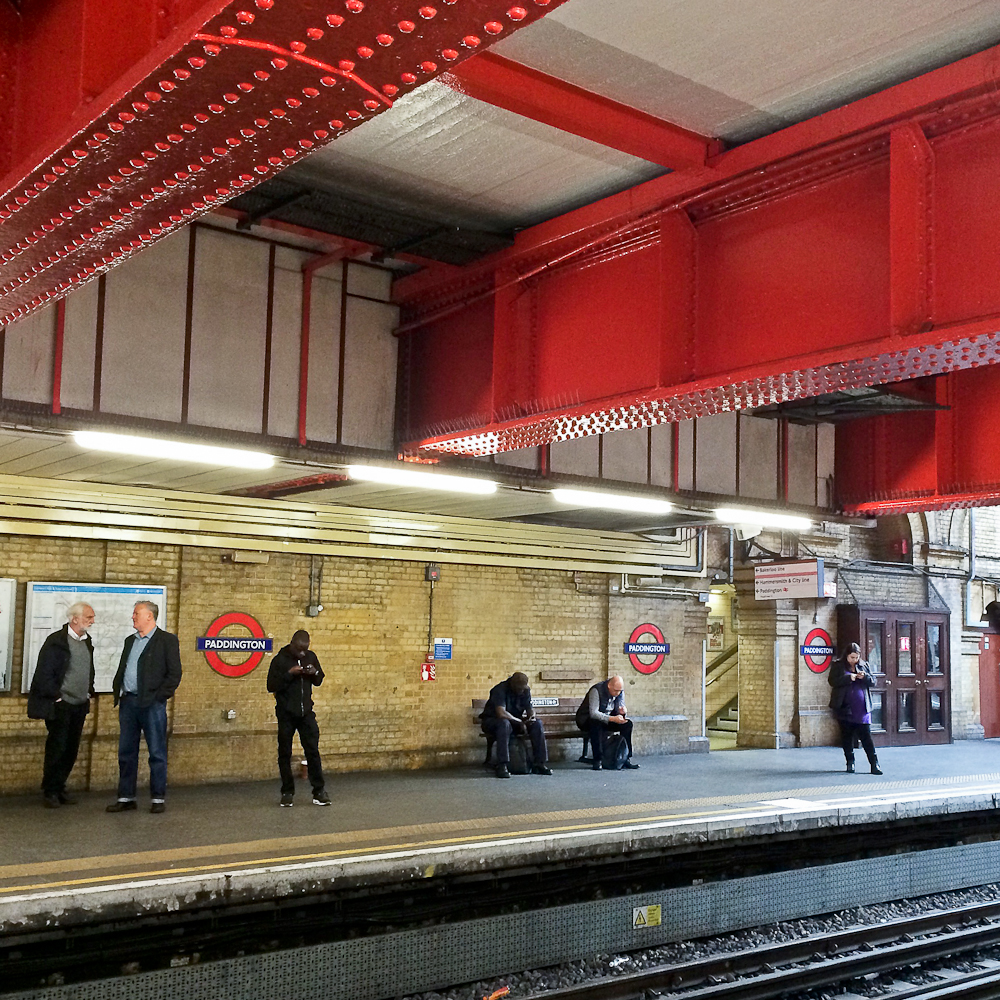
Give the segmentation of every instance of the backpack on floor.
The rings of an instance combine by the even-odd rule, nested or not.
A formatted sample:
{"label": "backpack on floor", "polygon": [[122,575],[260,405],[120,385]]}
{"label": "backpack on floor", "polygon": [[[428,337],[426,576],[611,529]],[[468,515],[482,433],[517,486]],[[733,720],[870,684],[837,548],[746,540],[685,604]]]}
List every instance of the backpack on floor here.
{"label": "backpack on floor", "polygon": [[628,757],[628,749],[626,739],[619,733],[613,733],[606,738],[602,752],[602,765],[605,770],[622,770]]}
{"label": "backpack on floor", "polygon": [[533,754],[529,741],[524,737],[512,734],[509,741],[509,770],[511,774],[525,775],[530,773],[533,762]]}

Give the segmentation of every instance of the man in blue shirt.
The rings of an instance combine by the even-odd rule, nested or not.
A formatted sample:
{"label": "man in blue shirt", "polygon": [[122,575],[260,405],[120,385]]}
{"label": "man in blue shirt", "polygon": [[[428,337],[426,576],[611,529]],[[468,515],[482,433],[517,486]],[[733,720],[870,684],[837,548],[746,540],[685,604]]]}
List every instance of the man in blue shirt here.
{"label": "man in blue shirt", "polygon": [[182,673],[178,637],[157,627],[158,607],[154,602],[142,601],[135,604],[132,619],[136,632],[126,639],[113,686],[115,703],[119,710],[120,733],[119,744],[119,779],[117,800],[106,808],[113,813],[135,810],[140,733],[145,739],[149,755],[151,806],[151,813],[164,813],[167,778],[167,722],[166,703],[179,685]]}

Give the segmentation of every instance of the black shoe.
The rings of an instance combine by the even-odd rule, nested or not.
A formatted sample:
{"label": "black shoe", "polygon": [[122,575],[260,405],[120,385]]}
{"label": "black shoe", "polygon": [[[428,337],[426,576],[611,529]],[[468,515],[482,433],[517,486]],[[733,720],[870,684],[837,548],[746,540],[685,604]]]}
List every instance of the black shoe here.
{"label": "black shoe", "polygon": [[883,772],[879,765],[877,760],[871,763],[871,773],[874,775],[883,775]]}
{"label": "black shoe", "polygon": [[599,771],[603,769],[602,761],[597,760],[591,765],[591,769],[595,771]]}
{"label": "black shoe", "polygon": [[855,761],[848,761],[846,767],[846,772],[851,774],[855,773]]}
{"label": "black shoe", "polygon": [[43,801],[45,808],[51,808],[49,809],[59,808],[61,805],[60,799],[58,795],[47,795],[43,797]]}
{"label": "black shoe", "polygon": [[106,812],[113,813],[118,813],[128,811],[134,811],[138,808],[135,800],[119,800],[106,807]]}
{"label": "black shoe", "polygon": [[585,763],[592,763],[592,759],[585,755],[583,755],[578,758],[578,762]]}
{"label": "black shoe", "polygon": [[332,804],[329,796],[325,789],[321,789],[313,793],[312,801],[315,806],[329,806]]}
{"label": "black shoe", "polygon": [[294,803],[294,795],[290,793],[286,793],[281,795],[280,803],[278,804],[282,807],[293,807]]}
{"label": "black shoe", "polygon": [[152,802],[150,808],[150,813],[155,814],[161,814],[165,812],[165,803],[161,801]]}
{"label": "black shoe", "polygon": [[58,794],[58,799],[61,805],[76,805],[79,800],[63,791]]}
{"label": "black shoe", "polygon": [[532,765],[531,771],[533,774],[549,776],[553,773],[550,767],[543,763]]}
{"label": "black shoe", "polygon": [[511,775],[507,765],[508,764],[503,763],[496,765],[496,776],[499,778],[510,778]]}
{"label": "black shoe", "polygon": [[631,759],[627,759],[623,764],[623,769],[639,769],[640,765],[636,763],[634,763]]}

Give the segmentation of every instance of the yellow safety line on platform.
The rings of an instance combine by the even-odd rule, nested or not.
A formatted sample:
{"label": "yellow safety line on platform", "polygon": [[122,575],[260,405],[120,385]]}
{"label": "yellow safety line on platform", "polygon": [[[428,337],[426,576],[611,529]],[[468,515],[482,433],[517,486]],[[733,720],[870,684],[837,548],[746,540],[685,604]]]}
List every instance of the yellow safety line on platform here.
{"label": "yellow safety line on platform", "polygon": [[[973,782],[1000,781],[1000,773],[950,778],[929,778],[882,782],[855,789],[843,786],[834,786],[740,794],[698,799],[598,807],[534,814],[539,823],[613,815],[616,819],[504,832],[495,829],[496,816],[363,831],[343,831],[335,833],[209,845],[15,865],[0,866],[0,879],[21,878],[40,874],[107,869],[118,863],[136,865],[172,859],[241,854],[307,844],[334,844],[367,839],[365,846],[339,851],[326,851],[224,862],[205,865],[107,875],[27,885],[0,886],[0,894],[184,874],[243,867],[347,857],[368,851],[392,852],[492,840],[514,840],[518,838],[619,826],[626,821],[645,824],[728,815],[734,819],[754,817],[760,810],[732,810],[736,802],[752,802],[759,806],[778,799],[830,793],[850,801],[863,791],[871,799],[887,791],[949,784],[956,792]],[[487,829],[487,833],[376,846],[372,842],[390,836],[437,833],[453,829]],[[671,807],[675,810],[690,805],[726,805],[728,809],[675,812],[637,817],[628,815],[644,810]],[[816,802],[818,808],[832,803]]]}
{"label": "yellow safety line on platform", "polygon": [[[216,864],[116,874],[35,884],[0,887],[0,893],[23,892],[121,880],[126,881],[209,871],[219,871],[230,868],[323,860],[370,852],[389,853],[399,851],[411,851],[451,845],[474,844],[479,841],[514,840],[523,837],[536,837],[585,830],[595,830],[621,825],[621,819],[593,824],[579,824],[502,833],[494,831],[480,835],[376,846],[368,845],[346,850],[252,859]],[[724,814],[717,812],[689,813],[646,817],[633,821],[637,823],[660,823],[678,819],[693,818]],[[751,818],[755,813],[729,814],[736,818]],[[230,853],[243,845],[229,845]],[[23,866],[37,872],[37,867]]]}

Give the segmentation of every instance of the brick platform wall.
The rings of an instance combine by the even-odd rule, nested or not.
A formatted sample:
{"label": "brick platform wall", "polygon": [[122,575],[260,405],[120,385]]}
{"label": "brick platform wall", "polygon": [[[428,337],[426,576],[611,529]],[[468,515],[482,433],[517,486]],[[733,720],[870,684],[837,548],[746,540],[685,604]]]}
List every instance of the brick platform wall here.
{"label": "brick platform wall", "polygon": [[[255,615],[280,649],[296,629],[307,628],[328,679],[315,693],[325,767],[332,771],[430,766],[480,759],[482,742],[471,722],[471,699],[485,697],[491,686],[519,668],[529,674],[535,695],[584,696],[586,683],[539,679],[541,671],[570,666],[607,677],[608,583],[602,574],[446,565],[434,593],[434,635],[454,637],[454,660],[437,662],[437,681],[420,682],[420,666],[427,644],[429,584],[424,581],[424,563],[337,558],[325,559],[321,615],[307,618],[310,558],[273,554],[266,565],[225,561],[219,550],[5,536],[0,539],[0,575],[19,580],[12,691],[0,695],[0,793],[33,791],[40,783],[44,723],[26,718],[26,697],[19,694],[26,581],[164,583],[168,591],[167,628],[180,636],[185,677],[171,706],[170,782],[177,784],[276,777],[273,697],[266,692],[267,656],[255,671],[238,679],[215,674],[194,642],[221,613],[238,609]],[[110,695],[102,695],[89,718],[72,785],[112,790],[117,779],[117,718]]]}

